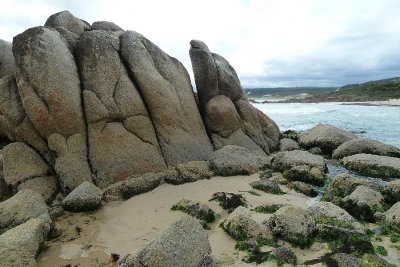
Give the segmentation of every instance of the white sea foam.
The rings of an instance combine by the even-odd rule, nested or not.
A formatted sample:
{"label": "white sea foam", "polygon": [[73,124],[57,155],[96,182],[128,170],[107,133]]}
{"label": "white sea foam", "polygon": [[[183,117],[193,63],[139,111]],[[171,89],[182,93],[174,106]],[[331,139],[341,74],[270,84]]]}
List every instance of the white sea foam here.
{"label": "white sea foam", "polygon": [[374,139],[400,147],[400,107],[382,106],[343,105],[340,103],[319,103],[315,104],[301,103],[269,103],[265,104],[253,104],[258,108],[276,122],[282,131],[290,129],[298,131],[306,130],[320,123],[327,123],[346,130],[351,131],[360,136]]}

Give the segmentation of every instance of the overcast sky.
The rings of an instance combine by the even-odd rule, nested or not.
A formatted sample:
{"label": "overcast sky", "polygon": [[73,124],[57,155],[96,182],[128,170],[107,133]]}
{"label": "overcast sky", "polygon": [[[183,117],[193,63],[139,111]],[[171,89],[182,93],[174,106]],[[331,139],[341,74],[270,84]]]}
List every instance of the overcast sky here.
{"label": "overcast sky", "polygon": [[134,30],[143,34],[169,54],[179,59],[191,73],[191,66],[188,52],[190,39],[198,39],[206,42],[211,50],[225,57],[236,70],[244,87],[311,86],[337,86],[391,77],[400,76],[400,0],[212,0],[159,0],[134,1],[130,0],[62,0],[58,1],[44,0],[2,0],[0,12],[0,38],[11,42],[13,37],[28,28],[44,24],[49,15],[67,9],[76,16],[91,23],[102,20],[112,21],[126,30]]}

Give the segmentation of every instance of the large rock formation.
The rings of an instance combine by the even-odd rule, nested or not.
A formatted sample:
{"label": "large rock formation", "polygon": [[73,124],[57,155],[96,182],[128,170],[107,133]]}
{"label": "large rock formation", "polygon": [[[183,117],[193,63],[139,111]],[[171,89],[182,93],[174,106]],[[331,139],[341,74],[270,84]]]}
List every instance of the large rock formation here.
{"label": "large rock formation", "polygon": [[191,45],[190,54],[199,100],[200,109],[208,131],[215,148],[218,149],[226,145],[233,145],[242,146],[255,153],[260,154],[269,153],[278,148],[279,134],[279,129],[275,123],[263,113],[252,106],[249,102],[242,88],[236,72],[226,59],[217,54],[211,53],[206,44],[197,40],[191,40]]}
{"label": "large rock formation", "polygon": [[[225,59],[218,55],[210,53],[205,45],[198,41],[191,41],[191,52],[199,94],[200,104],[198,108],[188,72],[178,60],[169,56],[153,43],[137,32],[124,30],[114,23],[101,21],[90,24],[73,16],[69,11],[63,11],[49,17],[44,27],[40,26],[29,29],[15,37],[12,45],[0,40],[0,136],[18,144],[5,154],[7,173],[4,181],[15,191],[28,180],[46,177],[56,177],[63,193],[68,193],[84,182],[94,182],[100,189],[132,176],[152,172],[162,172],[193,161],[203,161],[206,167],[214,150],[229,145],[241,146],[262,157],[278,148],[279,130],[273,121],[249,104],[235,71]],[[52,186],[41,187],[32,181],[27,188],[34,188],[50,201],[55,191]],[[19,170],[12,164],[13,150],[17,149],[28,168]],[[38,171],[31,165],[35,160],[40,162]]]}

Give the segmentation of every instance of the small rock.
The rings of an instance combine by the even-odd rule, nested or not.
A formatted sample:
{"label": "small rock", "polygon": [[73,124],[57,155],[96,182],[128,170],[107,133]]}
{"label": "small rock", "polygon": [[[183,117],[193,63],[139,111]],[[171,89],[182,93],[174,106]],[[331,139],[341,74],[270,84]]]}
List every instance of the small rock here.
{"label": "small rock", "polygon": [[4,179],[6,183],[11,186],[16,186],[21,183],[30,178],[47,175],[49,169],[47,165],[38,153],[30,147],[24,143],[20,142],[15,142],[17,143],[12,143],[4,147],[3,152],[3,163]]}
{"label": "small rock", "polygon": [[374,213],[383,209],[384,200],[382,196],[379,192],[364,185],[360,185],[348,196],[344,198],[341,207],[348,211],[351,215],[358,219],[370,221],[374,221]]}
{"label": "small rock", "polygon": [[271,253],[281,261],[285,263],[291,264],[295,265],[297,262],[297,258],[295,254],[294,254],[292,250],[286,247],[279,247],[274,249],[273,249]]}
{"label": "small rock", "polygon": [[314,197],[318,195],[318,193],[314,188],[314,187],[306,183],[299,181],[293,181],[295,182],[290,182],[288,185],[288,187],[294,190],[307,196]]}
{"label": "small rock", "polygon": [[396,158],[392,157],[382,156],[367,154],[357,154],[343,158],[339,163],[348,169],[359,173],[363,175],[374,177],[379,177],[383,179],[392,178],[400,178],[400,158]]}
{"label": "small rock", "polygon": [[253,240],[255,241],[260,238],[265,239],[272,239],[272,235],[270,230],[266,227],[258,223],[253,219],[251,217],[251,213],[247,208],[241,207],[236,208],[223,223],[223,229],[230,235],[234,238],[239,241],[248,240]]}
{"label": "small rock", "polygon": [[347,141],[357,138],[357,136],[350,132],[342,130],[331,125],[325,124],[318,124],[318,125],[309,130],[303,134],[300,135],[299,141],[299,145],[307,149],[314,147],[320,147],[323,152],[327,154],[331,154],[333,150],[339,146]]}
{"label": "small rock", "polygon": [[39,251],[49,232],[51,220],[47,217],[40,217],[38,218],[31,219],[24,223],[0,235],[0,258],[1,266],[14,267],[28,266],[29,267],[37,267],[35,257]]}
{"label": "small rock", "polygon": [[298,143],[292,139],[286,138],[284,138],[280,140],[279,145],[280,151],[286,151],[299,150],[300,148]]}
{"label": "small rock", "polygon": [[272,161],[272,166],[274,171],[278,171],[282,172],[290,169],[296,166],[303,166],[305,165],[310,167],[315,167],[319,169],[324,173],[327,169],[324,159],[320,156],[312,154],[306,151],[299,150],[290,151],[280,152],[276,154]]}
{"label": "small rock", "polygon": [[248,175],[257,172],[262,166],[263,161],[261,157],[255,155],[245,148],[231,145],[228,145],[216,151],[211,155],[210,164],[211,169],[213,170],[215,174],[223,176],[240,175]]}
{"label": "small rock", "polygon": [[281,135],[282,138],[286,138],[291,139],[295,141],[298,141],[298,139],[300,135],[300,133],[293,130],[288,130],[284,131]]}
{"label": "small rock", "polygon": [[29,189],[37,192],[41,194],[47,204],[51,203],[51,202],[58,191],[57,184],[57,178],[54,176],[39,176],[41,177],[36,177],[25,181],[18,186],[18,191],[25,189]]}
{"label": "small rock", "polygon": [[48,207],[45,202],[42,196],[38,193],[29,189],[25,189],[20,191],[11,198],[5,201],[0,203],[0,233],[3,231],[21,224],[31,219],[36,218],[44,214],[48,214]]}
{"label": "small rock", "polygon": [[[123,257],[118,262],[119,266],[141,266],[164,267],[197,267],[202,265],[205,259],[209,259],[208,255],[211,253],[211,247],[209,243],[206,230],[204,230],[199,222],[194,219],[189,217],[185,217],[175,222],[166,230],[138,253],[134,259],[131,257]],[[124,261],[126,265],[120,265]]]}
{"label": "small rock", "polygon": [[67,210],[75,212],[88,211],[95,210],[101,206],[102,194],[103,196],[102,190],[97,187],[93,184],[89,182],[84,182],[73,190],[62,202],[62,206]]}
{"label": "small rock", "polygon": [[316,229],[315,222],[311,215],[305,210],[299,207],[289,206],[285,206],[280,209],[275,213],[271,217],[268,221],[268,225],[274,235],[278,236],[287,241],[297,245],[303,248],[309,246],[311,243],[312,238]]}
{"label": "small rock", "polygon": [[97,21],[92,24],[92,30],[97,30],[114,31],[123,31],[123,29],[114,23],[113,22],[103,21]]}
{"label": "small rock", "polygon": [[206,205],[199,202],[194,201],[185,199],[182,199],[170,209],[175,210],[180,210],[188,214],[206,222],[209,223],[213,222],[215,219],[215,212],[210,208]]}
{"label": "small rock", "polygon": [[277,182],[272,180],[266,179],[261,179],[263,180],[258,180],[250,183],[250,186],[255,189],[257,189],[263,191],[267,193],[276,194],[283,194],[283,193]]}
{"label": "small rock", "polygon": [[170,180],[166,181],[169,182],[173,184],[181,184],[189,182],[194,182],[198,180],[209,179],[213,176],[213,172],[210,170],[209,163],[208,161],[193,161],[186,163],[182,164],[178,164],[176,167],[176,171],[178,172],[177,179],[175,180]]}
{"label": "small rock", "polygon": [[120,190],[124,199],[127,199],[133,196],[147,192],[151,191],[152,190],[158,186],[161,182],[162,175],[158,173],[145,173],[147,174],[139,175],[135,175],[130,177],[125,181],[124,181],[120,187]]}
{"label": "small rock", "polygon": [[315,167],[311,167],[306,165],[302,165],[298,166],[295,166],[288,170],[283,173],[283,177],[288,180],[291,181],[299,181],[312,184],[313,185],[319,186],[323,186],[324,185],[327,178],[321,170]]}

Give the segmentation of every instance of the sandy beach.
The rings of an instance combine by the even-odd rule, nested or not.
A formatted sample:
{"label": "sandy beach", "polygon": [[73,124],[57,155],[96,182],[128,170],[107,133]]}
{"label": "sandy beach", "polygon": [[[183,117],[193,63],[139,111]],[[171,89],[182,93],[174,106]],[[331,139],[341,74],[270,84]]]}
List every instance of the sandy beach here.
{"label": "sandy beach", "polygon": [[400,106],[400,99],[388,99],[390,100],[382,101],[374,101],[358,102],[354,102],[342,103],[342,105],[357,105],[374,106]]}
{"label": "sandy beach", "polygon": [[[170,210],[173,205],[183,198],[204,202],[217,212],[217,220],[209,226],[212,228],[207,231],[213,254],[218,260],[219,266],[255,266],[255,264],[247,264],[242,261],[244,254],[234,249],[236,241],[224,232],[218,225],[229,215],[217,203],[209,200],[214,192],[220,191],[243,194],[247,200],[250,208],[263,204],[282,204],[298,206],[305,208],[311,205],[315,200],[281,185],[282,190],[287,194],[275,195],[256,190],[261,196],[252,195],[248,191],[253,190],[248,183],[259,179],[259,173],[248,176],[216,177],[209,179],[181,185],[164,184],[149,192],[133,197],[128,200],[110,202],[97,211],[88,213],[67,213],[56,220],[55,225],[59,235],[46,243],[46,249],[38,255],[37,262],[40,267],[72,267],[76,266],[95,267],[108,267],[115,266],[110,255],[114,253],[122,256],[128,253],[134,254],[138,252],[153,239],[159,235],[173,222],[187,215],[183,212]],[[291,247],[297,256],[299,264],[322,256],[329,251],[326,244],[316,243],[306,249],[296,248],[283,241],[279,240],[279,244]],[[269,218],[270,214],[253,213],[253,217],[256,221],[261,222]],[[389,255],[392,259],[400,258],[400,253],[395,249],[388,249]],[[276,266],[276,262],[266,262],[258,266]],[[316,264],[312,266],[324,266]]]}
{"label": "sandy beach", "polygon": [[[262,204],[286,204],[305,207],[311,204],[308,197],[282,186],[286,194],[280,195],[269,194],[256,190],[261,196],[255,196],[245,191],[253,190],[248,183],[259,179],[259,173],[248,176],[219,177],[176,186],[168,184],[164,184],[150,192],[133,197],[126,201],[118,201],[109,203],[96,212],[90,213],[67,213],[56,220],[56,227],[61,235],[49,241],[45,250],[38,256],[37,261],[40,267],[83,266],[114,266],[110,256],[112,252],[121,255],[137,252],[169,226],[173,222],[187,215],[183,212],[170,210],[173,204],[184,198],[204,202],[215,210],[218,215],[216,221],[212,223],[208,234],[214,256],[226,266],[252,266],[241,261],[243,254],[234,249],[236,241],[224,232],[219,226],[220,222],[224,220],[228,213],[215,202],[208,202],[214,192],[221,191],[235,193],[242,193],[249,202],[249,208]],[[316,244],[308,249],[303,250],[295,249],[299,262],[322,255],[327,251],[324,244]],[[254,213],[253,218],[260,222],[269,218],[270,215]],[[274,261],[262,266],[275,266]]]}

